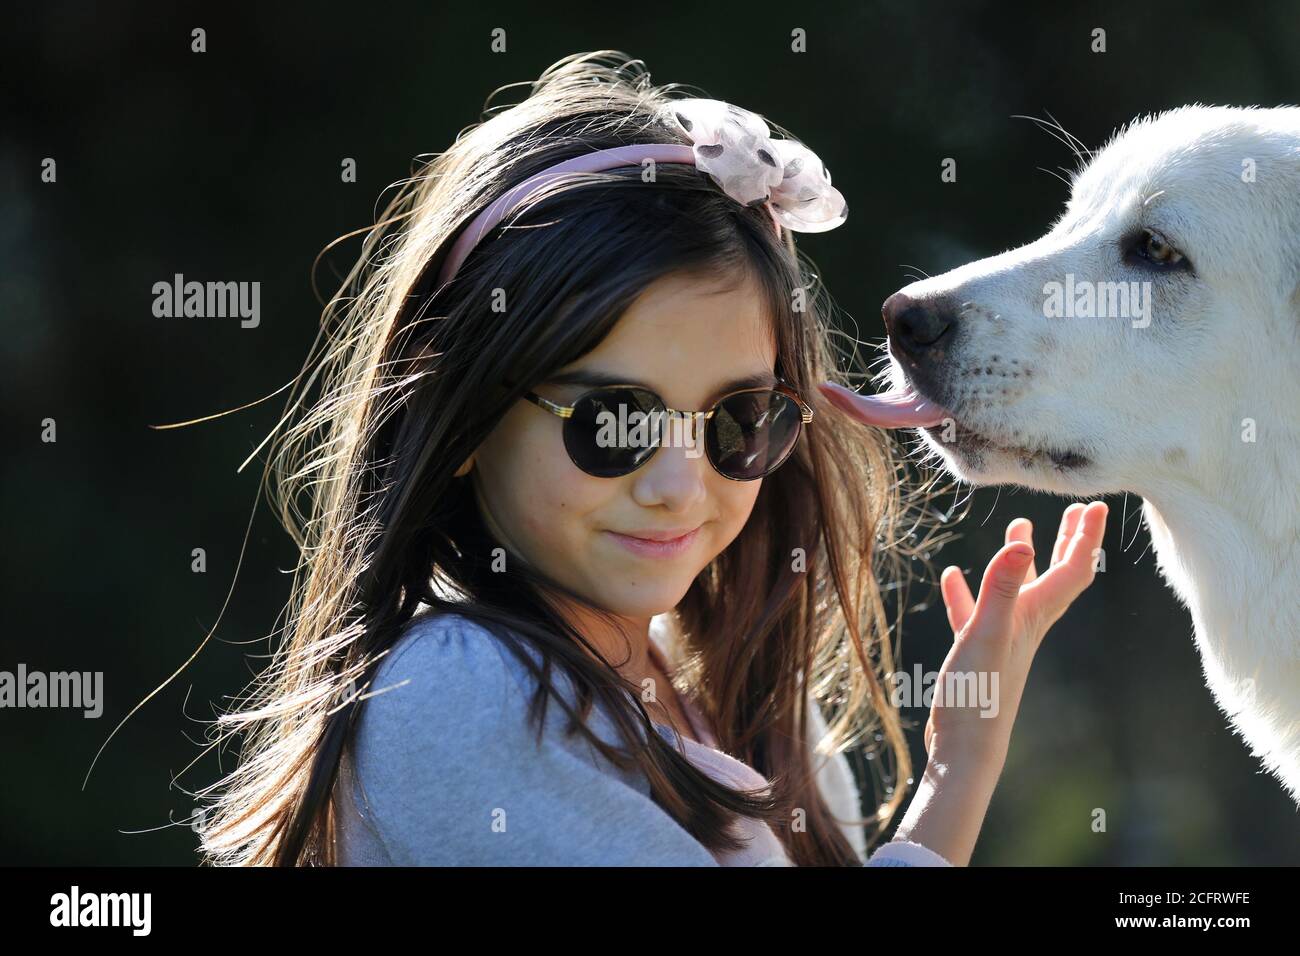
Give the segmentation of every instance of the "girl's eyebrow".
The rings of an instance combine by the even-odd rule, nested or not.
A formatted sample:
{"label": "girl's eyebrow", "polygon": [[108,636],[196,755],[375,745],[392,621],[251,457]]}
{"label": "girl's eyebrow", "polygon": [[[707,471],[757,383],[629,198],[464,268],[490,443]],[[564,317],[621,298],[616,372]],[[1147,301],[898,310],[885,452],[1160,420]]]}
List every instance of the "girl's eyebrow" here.
{"label": "girl's eyebrow", "polygon": [[[659,394],[657,389],[650,385],[632,378],[614,375],[597,369],[578,369],[565,372],[559,372],[545,380],[545,384],[560,385],[579,385],[591,387],[600,387],[612,385],[630,385],[646,389]],[[774,372],[766,370],[746,375],[719,386],[711,395],[711,402],[731,392],[747,388],[770,387],[777,383],[777,378]]]}

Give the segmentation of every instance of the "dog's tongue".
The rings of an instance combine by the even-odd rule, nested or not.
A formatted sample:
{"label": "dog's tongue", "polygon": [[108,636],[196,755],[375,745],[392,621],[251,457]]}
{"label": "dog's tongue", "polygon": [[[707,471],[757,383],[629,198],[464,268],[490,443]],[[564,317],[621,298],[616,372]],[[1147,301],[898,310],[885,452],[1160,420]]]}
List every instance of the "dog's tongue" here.
{"label": "dog's tongue", "polygon": [[927,427],[939,424],[950,415],[945,409],[918,395],[914,389],[895,389],[879,395],[859,394],[832,382],[825,382],[818,386],[823,394],[838,407],[867,424],[886,428]]}

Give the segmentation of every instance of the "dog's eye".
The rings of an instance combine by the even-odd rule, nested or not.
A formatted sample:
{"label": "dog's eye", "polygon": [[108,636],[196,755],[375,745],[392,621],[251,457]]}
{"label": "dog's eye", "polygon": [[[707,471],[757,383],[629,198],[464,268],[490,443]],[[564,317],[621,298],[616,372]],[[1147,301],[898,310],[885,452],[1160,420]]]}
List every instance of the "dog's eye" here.
{"label": "dog's eye", "polygon": [[1135,236],[1130,249],[1132,255],[1153,265],[1164,267],[1175,267],[1183,264],[1185,259],[1184,255],[1171,245],[1161,233],[1150,229],[1144,229]]}

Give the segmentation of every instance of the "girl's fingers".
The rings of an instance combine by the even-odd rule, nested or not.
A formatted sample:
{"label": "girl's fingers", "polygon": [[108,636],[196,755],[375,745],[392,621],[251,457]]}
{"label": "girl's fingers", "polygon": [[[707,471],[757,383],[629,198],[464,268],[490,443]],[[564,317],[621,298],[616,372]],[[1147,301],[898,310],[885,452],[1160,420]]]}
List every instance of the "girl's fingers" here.
{"label": "girl's fingers", "polygon": [[1019,540],[1003,547],[991,560],[985,572],[970,622],[970,632],[990,635],[993,639],[1008,638],[1011,634],[1015,608],[1026,573],[1033,560],[1033,547]]}
{"label": "girl's fingers", "polygon": [[963,575],[957,566],[948,566],[942,573],[940,581],[942,596],[946,606],[948,621],[955,636],[965,627],[973,611],[975,602]]}
{"label": "girl's fingers", "polygon": [[1066,548],[1077,530],[1080,518],[1087,505],[1081,502],[1077,502],[1067,507],[1063,512],[1057,537],[1054,547],[1051,562],[1052,566],[1059,563],[1064,556]]}
{"label": "girl's fingers", "polygon": [[1093,502],[1081,510],[1076,529],[1064,551],[1061,561],[1040,577],[1033,587],[1032,596],[1037,611],[1050,626],[1091,582],[1095,576],[1095,554],[1103,539],[1108,508],[1104,502]]}
{"label": "girl's fingers", "polygon": [[[1024,517],[1020,517],[1015,519],[1007,526],[1004,543],[1009,544],[1015,541],[1021,541],[1027,544],[1032,548],[1032,536],[1033,526],[1030,520]],[[1032,560],[1025,574],[1024,583],[1028,584],[1035,580],[1038,574],[1035,564]]]}

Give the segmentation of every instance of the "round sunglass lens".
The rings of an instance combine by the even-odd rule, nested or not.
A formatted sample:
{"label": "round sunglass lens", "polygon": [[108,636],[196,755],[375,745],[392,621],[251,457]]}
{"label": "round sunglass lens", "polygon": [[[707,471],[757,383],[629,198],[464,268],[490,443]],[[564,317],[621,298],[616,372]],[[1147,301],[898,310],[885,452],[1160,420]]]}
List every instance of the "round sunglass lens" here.
{"label": "round sunglass lens", "polygon": [[638,388],[612,388],[588,393],[575,403],[573,415],[564,422],[564,440],[571,459],[582,471],[597,477],[615,477],[632,472],[652,456],[659,445],[666,417],[664,407],[652,393]]}
{"label": "round sunglass lens", "polygon": [[711,461],[722,474],[736,480],[751,480],[762,477],[784,462],[795,446],[801,430],[802,420],[798,403],[784,393],[773,390],[739,393],[724,399],[719,405],[707,431],[706,446]]}

